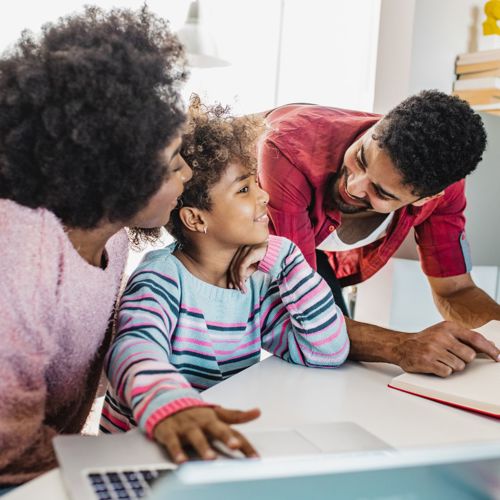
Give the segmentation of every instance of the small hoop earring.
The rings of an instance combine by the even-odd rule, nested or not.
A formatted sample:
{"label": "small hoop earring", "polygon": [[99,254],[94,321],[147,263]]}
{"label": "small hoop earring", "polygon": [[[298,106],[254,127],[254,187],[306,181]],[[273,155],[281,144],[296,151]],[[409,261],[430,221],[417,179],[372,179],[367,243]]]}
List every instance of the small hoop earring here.
{"label": "small hoop earring", "polygon": [[204,233],[206,236],[207,232],[207,226],[205,226],[204,229]]}

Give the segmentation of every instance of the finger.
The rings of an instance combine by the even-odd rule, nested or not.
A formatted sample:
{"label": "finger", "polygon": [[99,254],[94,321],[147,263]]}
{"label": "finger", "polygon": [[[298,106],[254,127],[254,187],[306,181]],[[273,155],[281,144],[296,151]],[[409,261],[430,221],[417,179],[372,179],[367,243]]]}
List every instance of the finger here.
{"label": "finger", "polygon": [[228,268],[227,274],[228,280],[228,284],[230,288],[234,288],[235,286],[234,272],[233,270],[235,263],[236,257],[238,253],[238,251],[237,251],[231,260],[231,261]]}
{"label": "finger", "polygon": [[237,449],[240,447],[241,443],[234,435],[234,431],[226,424],[219,421],[215,420],[206,425],[206,429],[210,434],[212,438],[217,439],[225,444],[230,448]]}
{"label": "finger", "polygon": [[454,339],[454,342],[446,349],[451,353],[462,360],[463,362],[468,363],[472,362],[476,357],[476,351],[472,348],[456,339]]}
{"label": "finger", "polygon": [[215,407],[214,410],[219,418],[224,422],[230,424],[234,424],[245,423],[255,419],[259,417],[261,413],[259,408],[255,408],[250,410],[244,411],[227,409],[222,407]]}
{"label": "finger", "polygon": [[201,458],[205,460],[212,460],[216,458],[216,453],[210,446],[206,437],[200,427],[191,427],[185,434],[185,438],[192,446],[196,451]]}
{"label": "finger", "polygon": [[245,252],[246,246],[241,246],[237,251],[234,256],[229,267],[229,271],[232,282],[235,288],[240,289],[239,285],[241,278],[238,272],[239,264],[241,257],[242,253]]}
{"label": "finger", "polygon": [[452,353],[447,351],[443,351],[438,357],[437,361],[441,362],[451,368],[453,372],[460,371],[464,370],[466,363],[461,359],[456,356]]}
{"label": "finger", "polygon": [[238,269],[238,273],[241,280],[247,279],[256,269],[255,264],[261,260],[261,250],[250,247],[246,253],[242,258],[239,264]]}
{"label": "finger", "polygon": [[247,275],[247,264],[246,264],[248,256],[252,251],[252,246],[245,246],[242,250],[239,256],[238,262],[235,268],[236,279],[238,279],[239,286],[242,291],[246,292],[246,288],[244,283],[246,279]]}
{"label": "finger", "polygon": [[432,373],[440,377],[445,378],[449,376],[453,373],[453,371],[451,367],[445,364],[438,361],[436,361],[432,366]]}
{"label": "finger", "polygon": [[250,442],[249,442],[244,435],[233,429],[232,431],[236,439],[240,441],[241,445],[240,444],[239,448],[244,455],[250,458],[255,458],[259,456],[258,452],[256,450]]}
{"label": "finger", "polygon": [[496,361],[500,361],[500,350],[491,342],[484,337],[484,336],[477,332],[465,329],[461,329],[456,336],[457,338],[471,347],[477,352],[484,353],[492,359]]}
{"label": "finger", "polygon": [[176,432],[165,431],[155,437],[166,449],[171,459],[177,464],[185,462],[187,460],[187,456],[184,452],[179,439]]}

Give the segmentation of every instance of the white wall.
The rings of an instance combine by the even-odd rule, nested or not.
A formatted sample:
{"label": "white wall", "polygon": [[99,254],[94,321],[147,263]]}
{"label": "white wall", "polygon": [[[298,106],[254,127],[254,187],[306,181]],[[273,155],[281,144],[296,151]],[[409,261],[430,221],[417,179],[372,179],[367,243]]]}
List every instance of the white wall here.
{"label": "white wall", "polygon": [[[96,5],[105,9],[117,7],[138,9],[144,4],[144,0],[55,0],[47,1],[25,0],[17,0],[13,2],[1,2],[0,7],[0,51],[18,39],[22,29],[29,29],[38,33],[43,23],[56,21],[58,17],[68,15],[82,10],[85,4]],[[148,0],[148,4],[152,11],[169,20],[174,29],[178,29],[184,21],[190,0],[172,0],[168,1],[158,0]]]}
{"label": "white wall", "polygon": [[[406,84],[406,95],[411,95],[425,89],[434,88],[450,93],[454,76],[454,60],[458,53],[493,47],[500,37],[483,37],[481,24],[484,19],[483,9],[484,1],[474,0],[382,0],[381,29],[381,40],[385,39],[382,26],[397,25],[404,6],[409,14],[413,5],[412,29],[400,30],[396,41],[409,54],[409,64],[397,65],[393,58],[393,49],[390,43],[380,43],[374,108],[379,112],[385,113],[400,101]],[[468,237],[471,244],[473,263],[477,265],[500,265],[500,235],[497,230],[500,211],[500,201],[497,194],[500,181],[499,157],[500,153],[500,116],[482,115],[488,135],[488,146],[482,162],[474,173],[467,178],[467,188],[468,207],[466,212]],[[396,256],[405,258],[417,258],[413,237],[411,234]],[[395,80],[391,85],[388,73]],[[407,25],[408,19],[401,20]],[[381,71],[385,64],[386,72]]]}
{"label": "white wall", "polygon": [[[204,69],[194,68],[183,93],[186,99],[194,90],[207,100],[232,104],[235,112],[245,113],[268,109],[278,104],[301,101],[368,110],[372,110],[380,4],[380,0],[360,0],[356,2],[312,0],[200,0],[200,21],[213,38],[219,56],[231,64],[227,67]],[[0,50],[17,39],[22,29],[27,28],[38,31],[43,23],[81,9],[86,0],[74,0],[43,2],[20,0],[2,8],[0,19]],[[148,4],[153,11],[170,20],[173,29],[179,29],[185,20],[190,0],[148,0]],[[88,2],[107,9],[113,6],[139,8],[144,0],[95,0]]]}
{"label": "white wall", "polygon": [[372,110],[380,0],[359,0],[355,3],[341,0],[246,0],[204,0],[203,5],[203,21],[215,38],[219,56],[231,63],[231,67],[208,70],[193,70],[190,88],[213,100],[229,102],[238,113],[255,112],[289,102],[311,102],[357,109]]}
{"label": "white wall", "polygon": [[381,0],[376,69],[376,75],[374,83],[373,112],[384,114],[408,95],[410,74],[412,59],[411,55],[412,49],[412,39],[414,19],[415,0]]}
{"label": "white wall", "polygon": [[283,2],[285,6],[281,66],[278,105],[290,102],[311,102],[340,107],[368,110],[372,110],[380,4],[380,0],[358,0],[354,3],[341,0],[331,0],[327,2],[323,0],[288,0]]}

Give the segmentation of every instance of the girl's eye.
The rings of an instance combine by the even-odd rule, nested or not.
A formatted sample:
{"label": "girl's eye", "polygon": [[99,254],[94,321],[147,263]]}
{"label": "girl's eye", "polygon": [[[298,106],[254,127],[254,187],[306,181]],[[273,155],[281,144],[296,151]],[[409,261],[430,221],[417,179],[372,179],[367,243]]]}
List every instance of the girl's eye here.
{"label": "girl's eye", "polygon": [[246,186],[242,188],[237,192],[242,193],[247,193],[249,190],[248,186]]}

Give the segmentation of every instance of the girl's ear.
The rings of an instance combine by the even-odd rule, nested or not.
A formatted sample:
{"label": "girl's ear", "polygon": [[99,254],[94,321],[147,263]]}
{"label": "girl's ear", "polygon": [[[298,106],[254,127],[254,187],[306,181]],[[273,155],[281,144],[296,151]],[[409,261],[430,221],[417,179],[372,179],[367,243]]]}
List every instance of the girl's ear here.
{"label": "girl's ear", "polygon": [[204,228],[206,227],[206,222],[202,211],[196,208],[190,207],[181,207],[179,211],[179,217],[181,221],[187,230],[194,232],[204,232]]}

